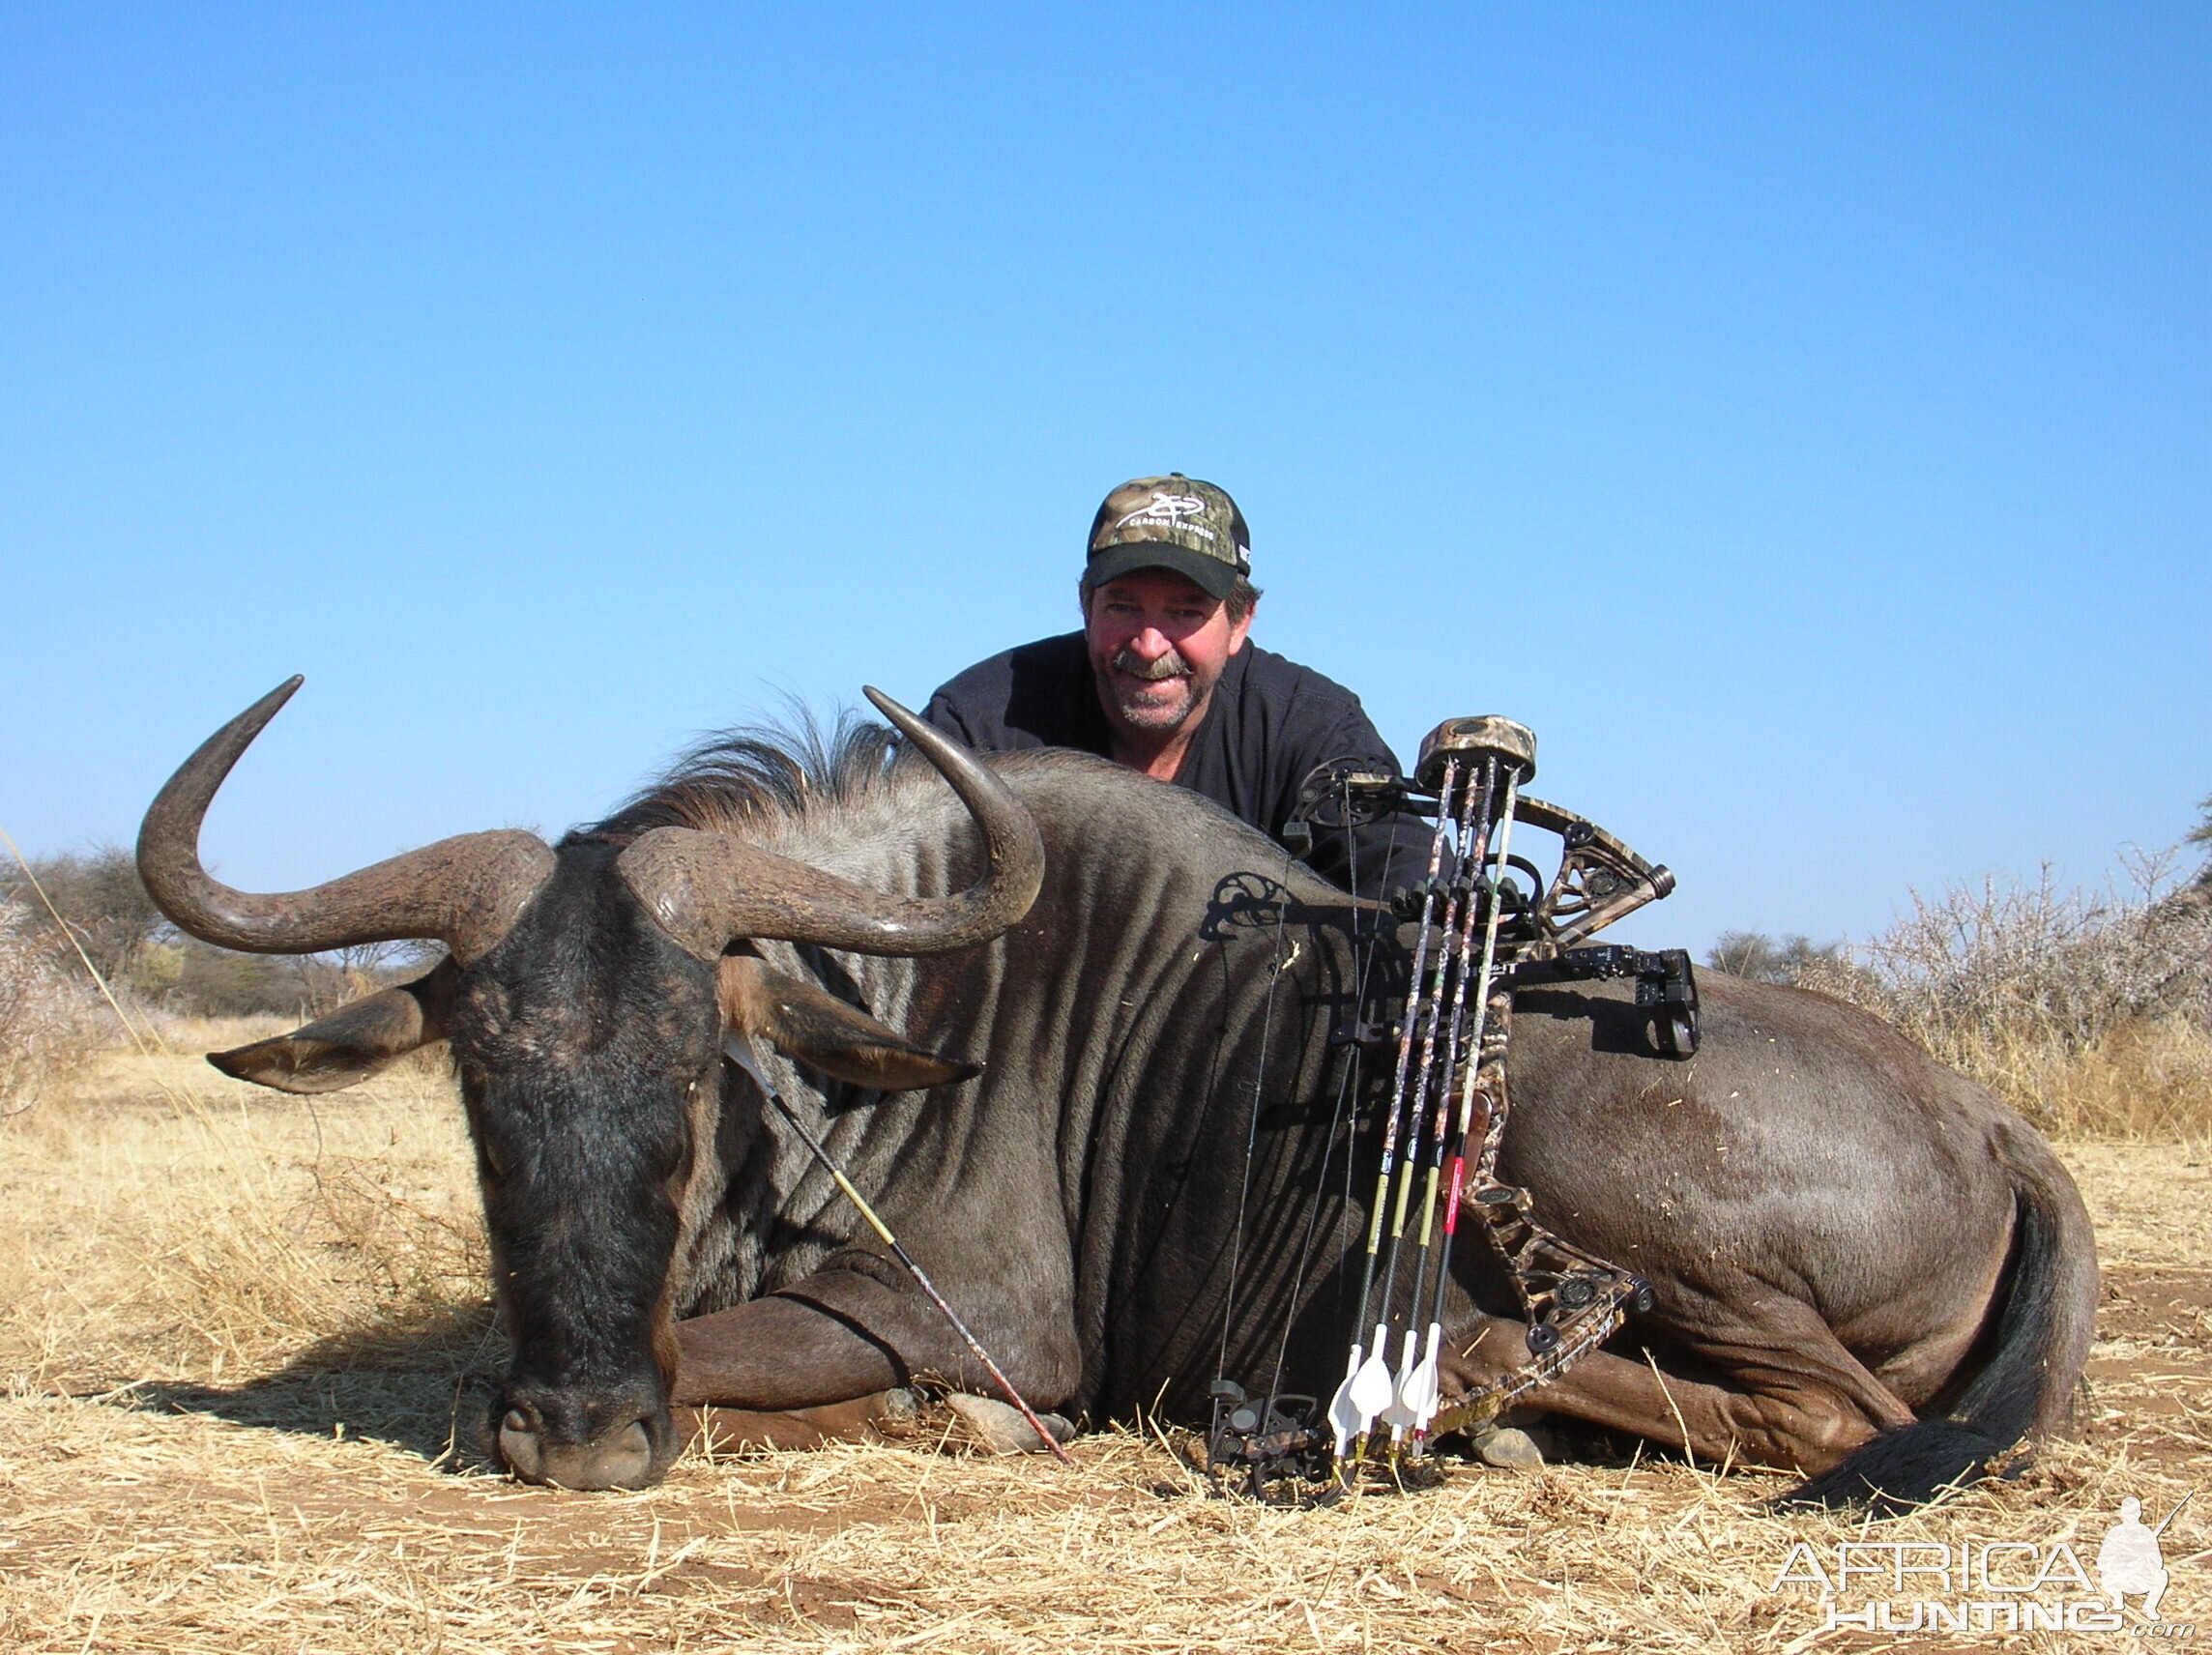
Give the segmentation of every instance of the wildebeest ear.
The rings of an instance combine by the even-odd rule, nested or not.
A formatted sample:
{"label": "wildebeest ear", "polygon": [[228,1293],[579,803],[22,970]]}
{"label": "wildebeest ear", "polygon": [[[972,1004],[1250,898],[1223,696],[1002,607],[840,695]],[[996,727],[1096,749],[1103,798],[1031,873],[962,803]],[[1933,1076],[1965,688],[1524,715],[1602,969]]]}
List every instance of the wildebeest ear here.
{"label": "wildebeest ear", "polygon": [[770,1043],[796,1060],[830,1076],[883,1091],[917,1089],[972,1078],[981,1066],[929,1052],[888,1026],[805,980],[775,972],[755,957],[732,955],[719,960],[717,991],[726,1027]]}
{"label": "wildebeest ear", "polygon": [[289,1033],[207,1057],[210,1063],[232,1077],[289,1092],[305,1094],[340,1090],[362,1081],[401,1056],[445,1037],[447,1014],[459,973],[449,957],[422,978],[364,998]]}

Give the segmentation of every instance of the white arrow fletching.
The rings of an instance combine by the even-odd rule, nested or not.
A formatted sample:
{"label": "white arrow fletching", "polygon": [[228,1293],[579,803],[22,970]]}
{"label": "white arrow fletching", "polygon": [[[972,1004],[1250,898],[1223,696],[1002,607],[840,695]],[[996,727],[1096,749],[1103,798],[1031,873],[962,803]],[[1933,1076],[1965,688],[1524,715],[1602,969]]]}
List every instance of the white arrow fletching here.
{"label": "white arrow fletching", "polygon": [[1428,1327],[1424,1353],[1420,1361],[1400,1383],[1400,1404],[1413,1415],[1413,1430],[1423,1433],[1437,1412],[1440,1400],[1440,1366],[1441,1325],[1432,1321]]}
{"label": "white arrow fletching", "polygon": [[1351,1350],[1346,1378],[1332,1398],[1327,1413],[1335,1437],[1335,1453],[1340,1460],[1345,1454],[1351,1439],[1361,1427],[1362,1423],[1353,1396],[1353,1382],[1363,1361],[1363,1348],[1355,1342]]}
{"label": "white arrow fletching", "polygon": [[1409,1387],[1418,1367],[1419,1334],[1410,1326],[1406,1334],[1402,1358],[1391,1400],[1381,1415],[1382,1422],[1390,1428],[1394,1441],[1400,1439],[1407,1428],[1415,1423],[1415,1415],[1408,1400]]}
{"label": "white arrow fletching", "polygon": [[1387,1326],[1383,1323],[1376,1328],[1372,1352],[1348,1383],[1349,1399],[1358,1417],[1358,1429],[1363,1432],[1391,1403],[1395,1388],[1384,1351],[1387,1341]]}

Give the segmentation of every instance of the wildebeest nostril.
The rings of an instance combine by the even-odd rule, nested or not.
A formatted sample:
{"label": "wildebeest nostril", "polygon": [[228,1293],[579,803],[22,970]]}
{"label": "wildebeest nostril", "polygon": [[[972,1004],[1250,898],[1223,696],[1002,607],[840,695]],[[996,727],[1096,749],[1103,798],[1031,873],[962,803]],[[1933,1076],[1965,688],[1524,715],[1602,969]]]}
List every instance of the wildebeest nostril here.
{"label": "wildebeest nostril", "polygon": [[543,1482],[546,1478],[543,1463],[542,1443],[535,1411],[514,1406],[506,1411],[497,1434],[500,1458],[513,1474],[527,1481]]}
{"label": "wildebeest nostril", "polygon": [[651,1435],[642,1421],[636,1421],[594,1446],[575,1466],[553,1471],[553,1480],[570,1488],[588,1489],[643,1488],[655,1480]]}
{"label": "wildebeest nostril", "polygon": [[644,1488],[658,1480],[653,1436],[646,1420],[638,1419],[593,1441],[580,1443],[548,1441],[538,1410],[519,1403],[505,1411],[498,1433],[499,1453],[509,1470],[521,1480],[579,1491]]}

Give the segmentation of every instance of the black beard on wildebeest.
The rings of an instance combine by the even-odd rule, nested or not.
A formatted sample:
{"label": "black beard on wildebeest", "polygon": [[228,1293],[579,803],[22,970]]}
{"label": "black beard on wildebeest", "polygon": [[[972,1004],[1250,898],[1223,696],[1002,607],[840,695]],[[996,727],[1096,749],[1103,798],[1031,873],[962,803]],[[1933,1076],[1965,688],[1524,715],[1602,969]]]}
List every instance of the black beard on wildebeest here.
{"label": "black beard on wildebeest", "polygon": [[[1098,1416],[1198,1413],[1214,1374],[1326,1395],[1340,1375],[1387,1069],[1329,1041],[1332,1028],[1395,1015],[1409,967],[1400,942],[1357,943],[1381,914],[1287,863],[1281,849],[1195,796],[1081,754],[973,756],[878,697],[908,744],[875,725],[848,730],[831,749],[748,739],[709,747],[611,819],[549,848],[527,832],[466,834],[300,894],[255,897],[217,885],[198,864],[197,828],[218,785],[297,680],[210,738],[148,811],[139,860],[154,897],[185,930],[230,947],[299,952],[385,938],[443,938],[451,954],[423,979],[213,1060],[229,1073],[292,1091],[335,1090],[430,1040],[451,1040],[475,1141],[512,1360],[498,1409],[498,1450],[517,1475],[574,1488],[639,1487],[659,1478],[680,1446],[672,1406],[795,1409],[865,1398],[918,1377],[987,1390],[966,1349],[866,1233],[722,1046],[742,1040],[879,1206],[1033,1403]],[[1800,1471],[1805,1499],[1910,1502],[2067,1419],[2096,1300],[2094,1246],[2078,1194],[2043,1141],[2011,1111],[1863,1014],[1822,997],[1711,975],[1700,1055],[1671,1062],[1621,984],[1523,990],[1509,1064],[1517,1104],[1500,1169],[1561,1237],[1644,1276],[1657,1307],[1530,1398],[1540,1407],[1724,1460]],[[1446,1315],[1445,1392],[1485,1381],[1524,1359],[1524,1332],[1493,1260],[1462,1248]]]}

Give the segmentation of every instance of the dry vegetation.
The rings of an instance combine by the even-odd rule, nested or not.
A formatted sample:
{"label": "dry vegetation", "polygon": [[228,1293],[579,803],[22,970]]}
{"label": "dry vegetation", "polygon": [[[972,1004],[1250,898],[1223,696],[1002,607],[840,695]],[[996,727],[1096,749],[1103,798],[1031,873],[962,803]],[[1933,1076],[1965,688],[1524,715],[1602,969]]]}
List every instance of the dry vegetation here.
{"label": "dry vegetation", "polygon": [[[485,1466],[476,1437],[500,1352],[489,1322],[465,1145],[450,1082],[428,1063],[313,1104],[231,1085],[187,1056],[110,1056],[90,1082],[0,1128],[0,1648],[32,1653],[782,1650],[1792,1649],[1830,1647],[1815,1599],[1768,1591],[1793,1538],[1848,1536],[1847,1520],[1761,1514],[1774,1482],[1583,1444],[1584,1457],[1530,1477],[1464,1467],[1440,1491],[1301,1513],[1208,1499],[1163,1443],[1124,1433],[1083,1439],[1072,1472],[1041,1459],[961,1458],[929,1439],[684,1462],[661,1489],[620,1496],[523,1489]],[[2212,1467],[2212,1373],[2202,1356],[2212,1280],[2212,1190],[2200,1147],[2106,1145],[2070,1151],[2097,1212],[2111,1270],[2085,1440],[2052,1450],[2023,1475],[1883,1529],[1891,1537],[2096,1542],[2126,1493],[2162,1514]],[[2170,1609],[2212,1619],[2199,1561],[2178,1564]],[[262,1028],[174,1028],[181,1052],[241,1041]],[[2209,1513],[2178,1522],[2168,1558],[2196,1553]],[[2063,1636],[2034,1634],[2014,1647],[2065,1647]]]}
{"label": "dry vegetation", "polygon": [[2046,1131],[2057,1135],[2160,1140],[2212,1133],[2212,870],[2184,886],[2171,879],[2169,857],[2131,861],[2125,880],[2092,891],[2059,886],[2047,870],[2036,883],[1955,886],[1936,899],[1912,893],[1912,912],[1888,931],[1854,948],[1799,949],[1769,975],[1848,1000],[1881,1015],[1940,1059],[1998,1092]]}
{"label": "dry vegetation", "polygon": [[44,942],[31,913],[19,903],[0,897],[0,1117],[33,1109],[45,1093],[67,1084],[97,1050],[100,1024],[92,992]]}

